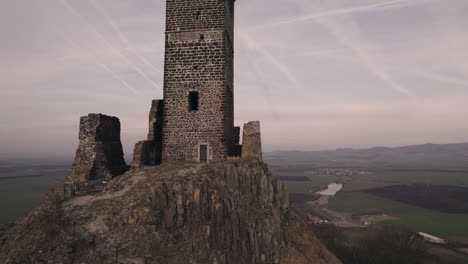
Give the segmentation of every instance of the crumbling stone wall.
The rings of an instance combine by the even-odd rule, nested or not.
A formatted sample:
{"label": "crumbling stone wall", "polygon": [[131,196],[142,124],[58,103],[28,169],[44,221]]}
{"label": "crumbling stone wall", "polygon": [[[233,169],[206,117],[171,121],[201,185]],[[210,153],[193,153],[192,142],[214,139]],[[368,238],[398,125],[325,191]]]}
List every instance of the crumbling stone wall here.
{"label": "crumbling stone wall", "polygon": [[82,182],[91,180],[108,179],[123,174],[128,168],[123,157],[124,155],[120,138],[120,122],[118,118],[99,114],[89,114],[88,116],[84,116],[80,118],[79,144],[72,169],[67,179],[68,182]]}
{"label": "crumbling stone wall", "polygon": [[149,125],[148,140],[141,141],[136,144],[134,150],[133,160],[132,167],[134,169],[140,168],[144,166],[153,166],[161,164],[162,154],[162,142],[163,120],[163,112],[164,100],[153,100],[152,103],[149,115]]}
{"label": "crumbling stone wall", "polygon": [[243,133],[242,158],[249,159],[253,159],[262,160],[262,151],[261,140],[260,121],[254,121],[248,123],[244,125]]}
{"label": "crumbling stone wall", "polygon": [[152,103],[149,115],[149,127],[148,140],[152,141],[161,142],[162,142],[163,119],[163,107],[164,101],[162,100],[153,100]]}
{"label": "crumbling stone wall", "polygon": [[[163,160],[181,160],[198,161],[199,144],[209,144],[209,161],[222,161],[232,152],[233,145],[233,124],[234,120],[233,99],[233,47],[232,43],[233,35],[233,0],[220,1],[216,0],[195,1],[179,0],[167,0],[166,32],[165,73],[164,82],[164,101]],[[199,107],[197,111],[189,111],[189,92],[199,92]]]}

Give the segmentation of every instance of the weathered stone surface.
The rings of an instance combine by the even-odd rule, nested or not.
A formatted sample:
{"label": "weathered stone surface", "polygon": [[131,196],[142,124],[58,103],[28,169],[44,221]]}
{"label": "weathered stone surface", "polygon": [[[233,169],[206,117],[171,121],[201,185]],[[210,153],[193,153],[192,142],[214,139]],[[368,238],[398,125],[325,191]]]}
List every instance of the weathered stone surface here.
{"label": "weathered stone surface", "polygon": [[120,139],[120,122],[118,118],[99,114],[91,114],[80,118],[79,145],[76,154],[74,163],[71,172],[67,178],[67,182],[82,182],[90,180],[107,179],[123,174],[128,168],[124,160],[122,146]]}
{"label": "weathered stone surface", "polygon": [[160,145],[162,141],[163,121],[163,114],[164,100],[153,100],[152,103],[149,115],[149,127],[148,140],[151,141],[157,141]]}
{"label": "weathered stone surface", "polygon": [[244,124],[243,133],[242,158],[251,159],[255,159],[262,160],[262,147],[261,142],[260,121],[254,121]]}
{"label": "weathered stone surface", "polygon": [[132,165],[132,169],[138,169],[144,166],[155,166],[161,164],[161,145],[154,141],[144,140],[146,141],[141,141],[136,144],[134,149],[134,153]]}
{"label": "weathered stone surface", "polygon": [[144,166],[153,166],[161,164],[162,156],[162,142],[163,120],[163,110],[164,100],[153,100],[149,114],[149,125],[148,140],[138,142],[135,146],[133,156],[132,169],[136,169],[140,168]]}
{"label": "weathered stone surface", "polygon": [[309,229],[301,224],[289,206],[287,189],[279,180],[274,178],[266,165],[260,161],[238,159],[215,164],[164,163],[160,166],[150,167],[113,179],[110,183],[114,188],[101,194],[77,197],[63,203],[51,199],[21,220],[0,238],[0,263],[68,263],[114,263],[118,251],[118,263],[146,263],[156,263],[177,264],[182,263],[257,264],[339,263],[314,236]]}

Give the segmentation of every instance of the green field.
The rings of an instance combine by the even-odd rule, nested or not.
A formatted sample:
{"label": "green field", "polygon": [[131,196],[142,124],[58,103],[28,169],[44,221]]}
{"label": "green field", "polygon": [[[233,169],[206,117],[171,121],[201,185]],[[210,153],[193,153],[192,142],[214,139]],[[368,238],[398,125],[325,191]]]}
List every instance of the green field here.
{"label": "green field", "polygon": [[359,191],[374,188],[392,185],[409,184],[424,184],[439,185],[464,186],[468,187],[468,172],[455,172],[448,170],[437,171],[417,169],[394,170],[376,169],[369,169],[361,168],[365,171],[373,173],[369,175],[337,176],[331,175],[312,174],[305,172],[280,172],[277,176],[289,175],[290,176],[307,176],[312,182],[304,182],[291,184],[287,183],[291,193],[302,193],[307,192],[311,189],[324,188],[330,183],[337,182],[344,183],[344,191]]}
{"label": "green field", "polygon": [[370,170],[373,174],[369,175],[355,176],[350,182],[346,188],[346,190],[359,190],[384,186],[382,185],[405,184],[420,184],[443,185],[464,186],[468,186],[468,173],[458,172],[454,172],[447,170],[436,171],[426,170],[413,170],[409,169],[403,170],[378,170]]}
{"label": "green field", "polygon": [[[344,191],[340,193],[333,199],[327,207],[340,212],[346,212],[350,213],[361,212],[371,209],[379,209],[383,211],[387,214],[399,218],[396,220],[387,221],[419,231],[429,233],[434,235],[459,241],[468,241],[468,214],[454,214],[444,213],[422,208],[379,197],[363,192],[363,190],[392,185],[409,184],[415,183],[421,184],[464,186],[468,186],[468,173],[447,170],[443,171],[424,170],[418,169],[393,170],[378,169],[362,169],[373,173],[370,175],[337,176],[331,175],[311,175],[306,172],[302,174],[308,177],[311,181],[284,181],[290,193],[307,193],[314,192],[325,187],[330,183],[337,182],[344,183]],[[300,173],[295,172],[295,175],[300,175]]]}
{"label": "green field", "polygon": [[328,184],[336,181],[340,179],[339,178],[335,176],[325,175],[310,175],[302,173],[303,174],[300,176],[305,176],[311,180],[309,181],[284,181],[284,182],[288,189],[289,193],[304,193],[315,192],[320,190],[326,188]]}
{"label": "green field", "polygon": [[455,237],[468,237],[468,214],[452,214],[442,213],[421,208],[386,199],[365,193],[359,192],[343,192],[332,199],[328,207],[336,211],[353,213],[356,212],[362,212],[371,209],[379,209],[392,216],[398,217],[399,219],[389,221],[412,229],[416,231],[420,231],[432,234],[446,238]]}

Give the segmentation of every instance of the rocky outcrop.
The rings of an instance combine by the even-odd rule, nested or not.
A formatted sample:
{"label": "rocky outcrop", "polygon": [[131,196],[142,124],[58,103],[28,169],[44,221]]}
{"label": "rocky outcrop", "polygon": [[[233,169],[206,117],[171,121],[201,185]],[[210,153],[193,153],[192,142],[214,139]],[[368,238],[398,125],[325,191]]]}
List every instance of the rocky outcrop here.
{"label": "rocky outcrop", "polygon": [[262,149],[261,142],[260,121],[255,121],[244,124],[243,132],[242,153],[242,158],[249,159],[255,159],[262,160]]}
{"label": "rocky outcrop", "polygon": [[118,118],[99,114],[89,114],[88,116],[84,116],[80,118],[79,144],[72,169],[67,179],[68,182],[81,182],[100,179],[108,179],[123,174],[128,168],[124,160],[122,146],[120,138],[120,122]]}
{"label": "rocky outcrop", "polygon": [[115,263],[215,263],[219,264],[280,263],[284,264],[301,263],[338,263],[335,257],[329,253],[310,231],[301,224],[289,206],[287,189],[279,180],[273,177],[267,166],[259,160],[242,160],[238,159],[216,164],[166,163],[156,167],[148,167],[128,173],[111,181],[108,189],[102,193],[79,197],[63,202],[59,200],[60,189],[48,201],[21,220],[0,239],[0,263]]}

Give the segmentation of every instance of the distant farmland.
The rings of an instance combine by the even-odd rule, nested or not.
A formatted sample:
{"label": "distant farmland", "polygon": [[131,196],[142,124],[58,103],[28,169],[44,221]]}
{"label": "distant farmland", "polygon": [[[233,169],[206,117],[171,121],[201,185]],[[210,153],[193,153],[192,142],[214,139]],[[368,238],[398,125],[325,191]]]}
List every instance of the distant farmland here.
{"label": "distant farmland", "polygon": [[[333,151],[303,152],[279,152],[264,156],[268,163],[272,165],[275,176],[279,176],[287,186],[290,193],[290,199],[304,212],[316,212],[328,208],[346,215],[374,210],[378,210],[397,218],[383,223],[393,223],[416,230],[459,241],[468,241],[468,144],[435,145],[427,144],[418,146],[395,148],[376,148],[365,150],[355,150],[349,149]],[[330,183],[344,183],[344,189],[326,205],[315,206],[305,203],[313,198],[316,191],[323,189]],[[347,169],[370,172],[372,174],[360,175],[333,175],[311,174],[310,171],[317,168],[326,169]]]}
{"label": "distant farmland", "polygon": [[27,166],[23,167],[19,166],[11,167],[0,172],[0,209],[2,212],[0,215],[0,226],[5,224],[14,222],[21,216],[28,212],[32,208],[40,204],[42,196],[54,187],[63,182],[68,171],[68,168],[64,166],[48,166]]}
{"label": "distant farmland", "polygon": [[377,196],[412,205],[428,209],[446,213],[461,214],[465,213],[468,214],[468,188],[455,186],[437,185],[432,185],[412,184],[410,185],[398,185],[366,190],[366,192]]}
{"label": "distant farmland", "polygon": [[468,237],[468,214],[452,214],[439,212],[422,208],[380,197],[370,194],[362,192],[344,192],[339,194],[333,199],[329,203],[328,207],[334,210],[351,213],[357,213],[369,210],[381,210],[390,215],[398,217],[398,219],[389,221],[415,230],[424,232],[447,238],[464,237]]}

